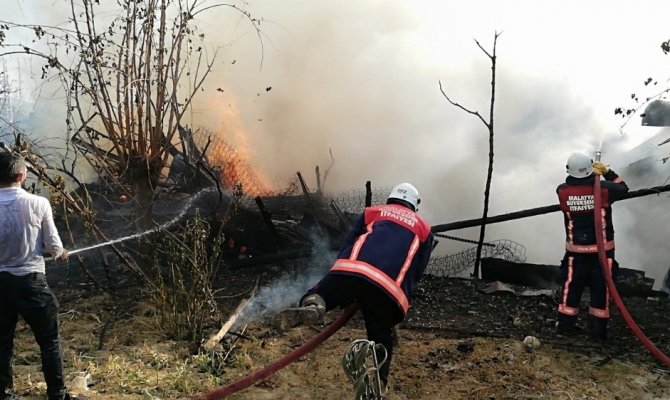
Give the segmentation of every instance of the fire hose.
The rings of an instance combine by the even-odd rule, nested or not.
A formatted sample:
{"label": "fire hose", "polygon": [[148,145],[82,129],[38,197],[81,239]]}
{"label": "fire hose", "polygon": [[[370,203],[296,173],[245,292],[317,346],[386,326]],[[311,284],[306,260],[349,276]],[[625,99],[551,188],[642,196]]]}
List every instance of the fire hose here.
{"label": "fire hose", "polygon": [[246,388],[266,378],[309,352],[322,343],[336,332],[349,321],[358,309],[358,305],[355,303],[345,309],[341,315],[331,324],[322,331],[301,346],[282,358],[263,368],[255,371],[236,381],[213,391],[195,397],[190,400],[215,400],[220,399]]}
{"label": "fire hose", "polygon": [[[354,303],[347,308],[332,324],[298,348],[271,364],[261,369],[257,370],[234,382],[220,388],[193,398],[190,400],[218,400],[244,389],[266,378],[311,351],[326,340],[346,324],[349,320],[358,310],[358,305]],[[599,260],[609,290],[619,311],[629,327],[644,346],[648,350],[661,362],[670,368],[670,358],[654,345],[646,336],[635,322],[625,306],[617,290],[610,271],[607,267],[608,263],[604,245],[604,238],[600,219],[594,217],[596,239]],[[594,213],[601,209],[601,188],[599,176],[594,182]]]}
{"label": "fire hose", "polygon": [[[608,267],[608,263],[604,243],[602,220],[595,216],[601,213],[601,191],[600,176],[596,176],[594,183],[594,214],[596,242],[598,251],[598,256],[603,274],[605,278],[609,291],[616,304],[617,308],[627,324],[634,334],[647,350],[653,354],[656,358],[670,368],[670,358],[659,349],[655,345],[643,332],[633,319],[624,304],[618,292],[612,276],[611,271]],[[596,158],[599,158],[597,153]]]}

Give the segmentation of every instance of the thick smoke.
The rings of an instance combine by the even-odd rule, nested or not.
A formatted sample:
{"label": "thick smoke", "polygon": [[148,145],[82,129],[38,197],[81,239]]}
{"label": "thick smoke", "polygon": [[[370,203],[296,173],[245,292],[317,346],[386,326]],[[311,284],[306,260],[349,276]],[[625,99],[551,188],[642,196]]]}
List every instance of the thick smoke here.
{"label": "thick smoke", "polygon": [[[646,187],[648,176],[626,175],[626,153],[639,138],[616,133],[622,120],[613,114],[614,108],[625,104],[648,76],[667,79],[667,60],[658,46],[667,38],[665,15],[667,1],[652,1],[642,8],[632,2],[614,1],[603,7],[590,3],[550,5],[533,1],[452,3],[446,2],[361,1],[357,2],[292,0],[281,2],[254,2],[238,4],[261,22],[262,50],[257,33],[244,16],[229,8],[219,8],[201,16],[198,27],[204,32],[209,56],[218,49],[217,62],[188,123],[224,133],[229,141],[248,150],[252,161],[280,186],[300,171],[315,185],[312,172],[317,164],[324,168],[330,163],[330,149],[336,159],[325,186],[330,193],[362,187],[370,179],[375,187],[390,187],[405,180],[414,183],[423,195],[421,211],[433,225],[481,216],[488,155],[488,131],[478,118],[449,104],[439,91],[438,80],[451,99],[489,119],[491,64],[474,40],[490,53],[495,31],[502,32],[498,40],[495,109],[495,162],[489,216],[557,203],[555,187],[565,179],[564,163],[571,151],[593,152],[603,144],[604,158],[634,188]],[[670,261],[666,243],[668,221],[661,212],[665,195],[615,203],[614,215],[617,234],[617,257],[623,266],[648,270],[648,275],[661,280]],[[510,239],[526,245],[529,262],[557,264],[563,254],[562,216],[556,213],[487,226],[487,240]],[[462,249],[464,244],[442,240],[436,251],[444,255]],[[476,240],[478,228],[449,233]],[[653,165],[661,174],[670,167],[659,162]],[[597,14],[598,30],[592,28]],[[242,126],[247,135],[238,135]]]}
{"label": "thick smoke", "polygon": [[[490,3],[476,7],[423,6],[398,2],[358,2],[355,8],[344,2],[297,2],[293,7],[250,4],[252,14],[270,20],[262,25],[266,35],[264,64],[259,72],[258,48],[254,34],[237,34],[241,39],[228,50],[236,50],[236,64],[226,64],[221,82],[228,90],[219,97],[229,97],[241,111],[253,159],[279,183],[299,170],[309,178],[315,165],[327,166],[331,148],[336,159],[326,187],[333,193],[361,186],[368,179],[377,187],[388,187],[405,180],[414,183],[423,194],[422,213],[434,224],[481,217],[488,152],[488,131],[478,118],[450,105],[439,91],[438,80],[451,98],[487,119],[490,96],[490,62],[472,38],[490,52],[495,30],[504,31],[498,40],[495,115],[495,162],[489,216],[557,203],[555,188],[565,179],[565,160],[572,151],[594,152],[607,134],[624,143],[626,138],[614,133],[622,121],[613,116],[613,109],[624,104],[652,70],[640,68],[644,62],[629,62],[635,58],[650,60],[663,57],[658,47],[666,34],[652,27],[654,16],[623,3],[603,10],[589,6],[572,11],[565,4],[550,10],[522,1],[524,19],[514,8]],[[619,260],[624,267],[645,268],[650,276],[661,280],[670,261],[669,252],[657,244],[668,228],[660,219],[646,221],[644,211],[664,206],[657,197],[617,203],[614,210]],[[528,262],[557,264],[562,257],[564,236],[560,213],[487,226],[487,239],[511,239],[527,246]],[[561,20],[571,20],[571,31],[590,25],[590,12],[599,12],[613,25],[570,36]],[[619,172],[627,165],[618,162],[626,148],[624,144],[605,151],[606,160]],[[442,240],[436,252],[448,255],[468,245]],[[478,238],[478,228],[451,233],[471,239]],[[633,175],[627,181],[633,188],[642,186]],[[239,52],[242,42],[250,43],[250,51]],[[646,19],[644,29],[630,21]]]}

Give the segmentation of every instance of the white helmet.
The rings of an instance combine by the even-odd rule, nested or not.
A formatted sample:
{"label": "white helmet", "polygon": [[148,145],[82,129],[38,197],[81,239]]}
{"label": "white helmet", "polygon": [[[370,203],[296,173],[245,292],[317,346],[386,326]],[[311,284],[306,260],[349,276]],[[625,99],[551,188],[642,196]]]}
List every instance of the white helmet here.
{"label": "white helmet", "polygon": [[569,156],[566,166],[567,172],[570,176],[577,178],[582,178],[587,177],[593,173],[593,160],[588,155],[581,153],[574,153]]}
{"label": "white helmet", "polygon": [[413,207],[414,211],[418,211],[418,205],[420,202],[420,196],[418,190],[412,185],[408,183],[401,183],[393,188],[391,192],[388,197],[388,200],[395,199],[403,201],[407,203]]}

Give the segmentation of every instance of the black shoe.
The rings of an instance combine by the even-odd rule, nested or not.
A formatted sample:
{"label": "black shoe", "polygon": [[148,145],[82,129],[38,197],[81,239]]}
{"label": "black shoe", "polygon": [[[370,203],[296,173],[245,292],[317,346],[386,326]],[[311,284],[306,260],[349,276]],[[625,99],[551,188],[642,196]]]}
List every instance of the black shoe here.
{"label": "black shoe", "polygon": [[588,321],[588,325],[590,336],[594,341],[599,342],[605,342],[607,335],[607,331],[608,319],[598,318],[590,316]]}

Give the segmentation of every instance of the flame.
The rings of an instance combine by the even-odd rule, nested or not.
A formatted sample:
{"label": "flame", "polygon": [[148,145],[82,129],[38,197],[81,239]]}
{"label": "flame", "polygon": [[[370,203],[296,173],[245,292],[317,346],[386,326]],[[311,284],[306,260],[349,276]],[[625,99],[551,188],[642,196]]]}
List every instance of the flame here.
{"label": "flame", "polygon": [[[212,138],[212,142],[207,152],[207,157],[209,164],[220,168],[220,180],[226,188],[236,190],[240,189],[244,195],[253,196],[267,195],[278,192],[275,187],[262,171],[252,166],[250,161],[252,153],[249,148],[248,134],[239,119],[236,107],[232,104],[219,104],[216,108],[220,118],[224,121],[220,129]],[[235,143],[234,147],[231,143]]]}
{"label": "flame", "polygon": [[252,167],[245,152],[234,148],[228,143],[221,139],[211,144],[207,157],[210,165],[216,166],[220,168],[220,180],[224,186],[229,189],[241,189],[244,195],[252,196],[267,195],[276,192],[275,188],[263,174]]}

